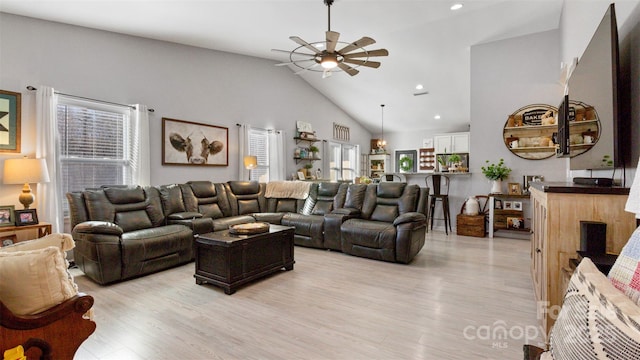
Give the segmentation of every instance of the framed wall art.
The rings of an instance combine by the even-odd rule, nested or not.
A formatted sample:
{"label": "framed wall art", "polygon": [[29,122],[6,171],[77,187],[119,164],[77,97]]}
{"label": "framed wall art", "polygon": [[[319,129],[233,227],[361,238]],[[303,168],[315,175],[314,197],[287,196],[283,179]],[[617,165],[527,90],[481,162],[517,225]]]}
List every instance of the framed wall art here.
{"label": "framed wall art", "polygon": [[209,166],[228,166],[228,128],[224,127],[168,118],[163,118],[162,121],[162,165],[186,165]]}
{"label": "framed wall art", "polygon": [[15,210],[14,212],[16,221],[15,219],[16,226],[35,225],[39,223],[38,220],[36,209],[25,209],[21,210]]}
{"label": "framed wall art", "polygon": [[0,90],[0,152],[13,153],[20,153],[21,149],[21,93]]}
{"label": "framed wall art", "polygon": [[0,227],[9,226],[14,226],[15,224],[15,214],[14,216],[15,206],[13,205],[2,205],[4,206],[0,206]]}

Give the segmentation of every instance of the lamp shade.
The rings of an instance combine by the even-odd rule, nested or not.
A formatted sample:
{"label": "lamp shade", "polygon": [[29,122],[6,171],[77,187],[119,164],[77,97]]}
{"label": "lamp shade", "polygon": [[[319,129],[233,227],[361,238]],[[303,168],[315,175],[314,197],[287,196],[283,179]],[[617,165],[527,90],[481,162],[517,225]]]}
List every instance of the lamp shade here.
{"label": "lamp shade", "polygon": [[20,159],[6,159],[4,163],[4,176],[3,180],[4,184],[18,184],[41,183],[45,183],[50,181],[47,166],[44,159],[34,159],[22,158]]}
{"label": "lamp shade", "polygon": [[248,155],[250,156],[244,156],[244,160],[243,158],[245,168],[248,169],[255,169],[257,166],[257,158],[256,156],[252,156]]}
{"label": "lamp shade", "polygon": [[639,160],[637,169],[635,175],[634,180],[630,189],[629,195],[625,207],[625,211],[630,212],[635,214],[636,219],[640,219],[640,160]]}

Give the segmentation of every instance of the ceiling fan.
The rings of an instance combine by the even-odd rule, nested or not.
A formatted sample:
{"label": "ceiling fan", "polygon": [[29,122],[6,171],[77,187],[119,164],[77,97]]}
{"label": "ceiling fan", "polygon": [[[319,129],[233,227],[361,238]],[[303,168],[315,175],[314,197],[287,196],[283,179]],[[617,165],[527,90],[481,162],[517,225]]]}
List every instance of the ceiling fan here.
{"label": "ceiling fan", "polygon": [[[374,68],[378,68],[381,64],[380,62],[368,60],[372,57],[388,56],[388,52],[386,49],[366,50],[366,46],[374,44],[375,40],[369,37],[364,37],[351,43],[342,42],[338,41],[340,34],[331,30],[330,20],[330,8],[335,0],[323,0],[328,9],[328,29],[326,32],[326,41],[314,42],[309,43],[297,36],[292,36],[289,38],[300,46],[291,51],[272,49],[272,51],[283,52],[289,53],[289,62],[276,64],[276,66],[294,65],[302,69],[295,74],[299,74],[306,71],[323,72],[323,78],[331,76],[332,71],[343,71],[352,76],[357,75],[360,71],[355,68],[362,66]],[[339,50],[335,50],[339,43],[345,45]],[[304,52],[305,49],[312,52]],[[319,65],[322,69],[316,69]]]}

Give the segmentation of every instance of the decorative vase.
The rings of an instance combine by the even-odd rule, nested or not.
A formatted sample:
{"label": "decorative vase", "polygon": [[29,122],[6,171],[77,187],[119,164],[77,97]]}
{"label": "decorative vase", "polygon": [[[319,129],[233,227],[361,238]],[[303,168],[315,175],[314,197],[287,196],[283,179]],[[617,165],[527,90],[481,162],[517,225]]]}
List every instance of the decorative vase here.
{"label": "decorative vase", "polygon": [[492,187],[490,193],[493,194],[502,194],[502,180],[493,180],[491,181]]}
{"label": "decorative vase", "polygon": [[464,214],[467,215],[473,216],[478,215],[480,211],[479,207],[479,203],[476,197],[471,195],[465,203],[465,207]]}

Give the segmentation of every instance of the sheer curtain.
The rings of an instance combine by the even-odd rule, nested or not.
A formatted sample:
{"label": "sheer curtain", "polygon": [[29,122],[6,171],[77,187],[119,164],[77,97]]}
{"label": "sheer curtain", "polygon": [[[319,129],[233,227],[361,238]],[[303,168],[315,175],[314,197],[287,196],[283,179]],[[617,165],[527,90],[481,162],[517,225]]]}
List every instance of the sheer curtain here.
{"label": "sheer curtain", "polygon": [[239,154],[238,163],[238,180],[243,181],[249,180],[249,170],[245,169],[244,165],[244,156],[249,154],[249,133],[251,129],[251,125],[243,124],[239,125],[238,140],[238,156]]}
{"label": "sheer curtain", "polygon": [[269,131],[269,181],[275,181],[286,180],[286,175],[285,170],[286,166],[284,154],[286,153],[284,137],[285,139],[285,132],[281,130],[276,130],[272,131]]}
{"label": "sheer curtain", "polygon": [[46,221],[52,223],[52,232],[62,232],[64,224],[63,219],[63,196],[60,184],[61,180],[61,175],[58,168],[59,160],[59,153],[57,123],[57,119],[56,115],[58,98],[53,88],[41,85],[36,92],[36,129],[38,129],[36,137],[36,158],[42,158],[46,161],[49,173],[50,182],[37,185],[37,201],[39,216]]}
{"label": "sheer curtain", "polygon": [[131,149],[132,175],[132,182],[141,186],[146,186],[150,185],[150,159],[149,136],[149,119],[148,110],[146,105],[136,104],[134,109],[131,110],[131,118],[133,122]]}

